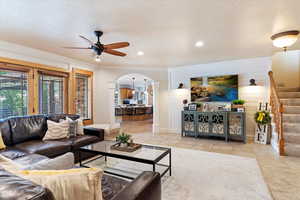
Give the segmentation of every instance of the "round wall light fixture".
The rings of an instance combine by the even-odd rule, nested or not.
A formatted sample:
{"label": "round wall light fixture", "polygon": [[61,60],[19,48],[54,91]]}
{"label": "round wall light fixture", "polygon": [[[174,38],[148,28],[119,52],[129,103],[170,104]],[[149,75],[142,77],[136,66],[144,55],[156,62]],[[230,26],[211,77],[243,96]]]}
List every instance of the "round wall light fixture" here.
{"label": "round wall light fixture", "polygon": [[250,82],[249,86],[256,86],[258,84],[255,83],[255,79],[250,79],[250,81],[248,82]]}
{"label": "round wall light fixture", "polygon": [[177,89],[183,89],[184,88],[184,84],[183,83],[179,83],[179,85]]}
{"label": "round wall light fixture", "polygon": [[298,30],[293,30],[291,31],[287,31],[275,34],[272,36],[271,37],[274,46],[279,48],[283,48],[285,52],[286,51],[288,47],[292,46],[296,42],[298,38],[299,32]]}

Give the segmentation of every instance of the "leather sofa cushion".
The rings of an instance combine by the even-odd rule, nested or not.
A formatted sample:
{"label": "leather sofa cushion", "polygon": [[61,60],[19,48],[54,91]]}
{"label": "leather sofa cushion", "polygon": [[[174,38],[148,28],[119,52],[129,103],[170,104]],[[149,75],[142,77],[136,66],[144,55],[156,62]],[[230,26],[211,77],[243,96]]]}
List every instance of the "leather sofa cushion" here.
{"label": "leather sofa cushion", "polygon": [[18,144],[27,141],[37,139],[42,139],[44,136],[47,130],[46,117],[43,115],[32,115],[34,116],[17,117],[9,119],[10,127],[11,127],[12,139],[13,144]]}
{"label": "leather sofa cushion", "polygon": [[48,160],[49,158],[45,156],[37,154],[28,154],[28,155],[14,159],[14,162],[16,162],[21,165],[24,166],[25,166],[37,163],[38,162],[44,160]]}
{"label": "leather sofa cushion", "polygon": [[34,153],[43,155],[49,157],[53,158],[54,157],[68,152],[71,151],[71,147],[72,141],[68,140],[51,140],[47,141],[37,140],[32,140],[19,144],[15,145],[16,148],[26,152],[29,153]]}
{"label": "leather sofa cushion", "polygon": [[6,157],[12,160],[28,155],[28,153],[19,150],[14,148],[10,148],[6,149],[2,151],[0,151],[0,153],[1,155]]}
{"label": "leather sofa cushion", "polygon": [[8,146],[12,145],[12,137],[10,129],[10,126],[8,120],[0,120],[0,129],[3,140],[5,145]]}
{"label": "leather sofa cushion", "polygon": [[100,141],[102,140],[99,137],[95,136],[85,135],[81,135],[83,136],[77,136],[73,138],[68,139],[72,141],[72,148],[74,149],[78,149],[80,147],[93,143]]}
{"label": "leather sofa cushion", "polygon": [[47,119],[55,122],[59,122],[60,119],[66,119],[66,117],[68,117],[72,119],[73,120],[75,120],[79,118],[79,115],[65,114],[49,114],[48,116],[47,114]]}
{"label": "leather sofa cushion", "polygon": [[23,199],[32,200],[54,200],[54,197],[50,190],[34,183],[30,181],[17,176],[3,169],[0,169],[0,199],[3,200],[19,200]]}

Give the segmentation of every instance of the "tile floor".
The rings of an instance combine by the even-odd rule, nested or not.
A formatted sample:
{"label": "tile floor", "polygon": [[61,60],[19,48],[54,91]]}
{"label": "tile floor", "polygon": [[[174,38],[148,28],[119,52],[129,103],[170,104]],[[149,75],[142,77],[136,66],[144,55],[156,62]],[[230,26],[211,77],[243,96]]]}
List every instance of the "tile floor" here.
{"label": "tile floor", "polygon": [[[142,122],[123,122],[121,126],[124,132],[132,134],[135,142],[147,143],[157,145],[166,145],[175,147],[206,151],[220,153],[242,156],[255,158],[257,160],[262,172],[264,178],[274,199],[275,200],[300,200],[300,158],[292,157],[278,157],[273,151],[270,145],[262,145],[250,143],[245,144],[237,142],[231,142],[227,143],[221,140],[205,139],[197,139],[189,137],[181,137],[180,134],[166,133],[152,134],[152,122],[149,120]],[[112,138],[115,136],[111,136],[108,138]]]}

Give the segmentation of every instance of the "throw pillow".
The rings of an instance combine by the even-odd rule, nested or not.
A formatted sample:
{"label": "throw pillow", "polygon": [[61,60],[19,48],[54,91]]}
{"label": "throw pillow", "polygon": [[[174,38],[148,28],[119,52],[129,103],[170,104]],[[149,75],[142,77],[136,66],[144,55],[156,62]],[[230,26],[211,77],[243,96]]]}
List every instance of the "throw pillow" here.
{"label": "throw pillow", "polygon": [[[72,119],[68,117],[65,119],[71,123],[74,123],[75,121],[76,125],[76,129],[75,127],[76,131],[76,135],[75,133],[76,137],[78,135],[84,135],[84,131],[83,126],[84,128],[83,121],[83,120],[79,118],[80,119],[74,120],[72,120]],[[70,126],[71,128],[71,125]]]}
{"label": "throw pillow", "polygon": [[3,140],[1,130],[0,132],[0,150],[7,148],[6,147],[6,145],[5,145]]}
{"label": "throw pillow", "polygon": [[22,167],[23,170],[61,170],[70,169],[74,167],[75,160],[74,159],[74,154],[70,152],[67,153],[52,159],[46,159],[35,163],[28,166]]}
{"label": "throw pillow", "polygon": [[69,134],[69,122],[66,120],[63,121],[58,123],[50,120],[47,120],[48,129],[43,139],[44,140],[51,140],[67,138]]}
{"label": "throw pillow", "polygon": [[77,134],[77,132],[78,122],[71,119],[67,117],[66,119],[69,123],[69,137],[71,138],[76,136]]}
{"label": "throw pillow", "polygon": [[102,200],[101,181],[103,173],[103,169],[93,168],[76,168],[78,169],[60,170],[31,170],[18,171],[17,175],[30,180],[35,183],[43,186],[51,190],[56,200],[71,200],[75,199],[94,200]]}

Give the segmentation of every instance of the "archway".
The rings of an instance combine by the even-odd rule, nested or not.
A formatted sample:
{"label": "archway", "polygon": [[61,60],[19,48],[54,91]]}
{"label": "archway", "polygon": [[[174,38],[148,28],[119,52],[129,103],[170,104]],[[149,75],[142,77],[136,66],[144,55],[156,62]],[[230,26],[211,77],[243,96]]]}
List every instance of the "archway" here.
{"label": "archway", "polygon": [[158,103],[158,93],[159,84],[152,79],[142,74],[124,74],[126,75],[119,76],[114,82],[110,84],[111,94],[110,96],[111,100],[111,122],[113,123],[120,124],[122,129],[126,132],[132,133],[135,132],[158,132],[159,126]]}

